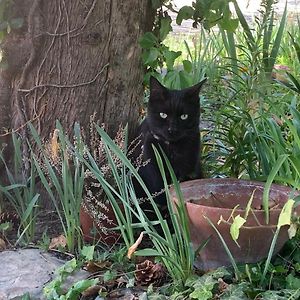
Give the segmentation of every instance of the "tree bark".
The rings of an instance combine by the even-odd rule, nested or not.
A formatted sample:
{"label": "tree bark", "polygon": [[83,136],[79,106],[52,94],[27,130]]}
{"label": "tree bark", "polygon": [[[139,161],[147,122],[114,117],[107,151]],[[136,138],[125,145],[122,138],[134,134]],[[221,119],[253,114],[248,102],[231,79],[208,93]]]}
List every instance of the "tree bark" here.
{"label": "tree bark", "polygon": [[71,130],[75,122],[79,122],[84,127],[88,126],[90,116],[95,113],[100,122],[108,124],[110,133],[115,132],[119,125],[129,122],[130,128],[135,128],[138,120],[140,104],[143,96],[143,68],[141,62],[141,50],[138,45],[138,39],[147,30],[151,30],[153,18],[150,1],[146,0],[50,0],[15,0],[9,11],[12,17],[21,17],[24,21],[21,28],[13,31],[7,35],[2,44],[4,59],[8,66],[6,70],[2,70],[0,76],[0,142],[4,142],[11,131],[18,131],[24,138],[28,138],[26,131],[26,124],[31,121],[38,131],[42,139],[47,139],[55,126],[55,121],[59,120],[67,131]]}

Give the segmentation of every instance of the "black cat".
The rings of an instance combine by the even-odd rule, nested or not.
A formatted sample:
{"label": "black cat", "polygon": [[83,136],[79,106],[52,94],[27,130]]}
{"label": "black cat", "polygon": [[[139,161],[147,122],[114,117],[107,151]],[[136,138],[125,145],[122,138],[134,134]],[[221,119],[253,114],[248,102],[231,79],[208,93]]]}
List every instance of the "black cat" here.
{"label": "black cat", "polygon": [[[147,112],[147,116],[139,127],[137,136],[140,140],[141,148],[133,155],[136,157],[139,151],[142,151],[143,161],[147,162],[144,167],[139,168],[139,173],[144,181],[148,189],[152,195],[158,195],[153,198],[160,207],[166,207],[166,199],[164,193],[161,192],[164,187],[161,175],[156,160],[152,145],[158,149],[161,147],[164,152],[167,156],[173,168],[178,180],[184,181],[196,174],[196,177],[200,177],[199,155],[200,149],[200,143],[199,124],[200,112],[199,93],[202,86],[206,79],[191,87],[181,90],[170,90],[160,84],[158,80],[151,76],[150,81],[150,95]],[[136,193],[138,198],[145,198],[145,193],[138,184],[134,182]],[[170,176],[167,176],[168,183],[171,183]]]}

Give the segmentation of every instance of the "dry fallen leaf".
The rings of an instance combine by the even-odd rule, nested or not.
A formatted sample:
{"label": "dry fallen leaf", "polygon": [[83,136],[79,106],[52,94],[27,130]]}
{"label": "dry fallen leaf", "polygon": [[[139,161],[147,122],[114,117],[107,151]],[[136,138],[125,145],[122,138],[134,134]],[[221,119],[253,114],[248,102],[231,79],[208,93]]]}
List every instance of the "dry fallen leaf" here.
{"label": "dry fallen leaf", "polygon": [[143,233],[142,231],[139,237],[136,241],[128,250],[127,255],[128,259],[131,259],[132,256],[142,241],[143,237]]}
{"label": "dry fallen leaf", "polygon": [[95,285],[93,286],[92,286],[88,288],[84,291],[82,292],[82,296],[85,297],[90,297],[98,295],[100,291],[106,291],[105,287],[101,285]]}
{"label": "dry fallen leaf", "polygon": [[95,273],[108,268],[111,266],[111,262],[109,261],[88,261],[86,265],[86,270],[91,273]]}
{"label": "dry fallen leaf", "polygon": [[52,249],[58,249],[59,247],[64,248],[66,247],[67,241],[64,235],[60,235],[60,236],[53,238],[52,239],[50,243],[49,247],[50,251]]}
{"label": "dry fallen leaf", "polygon": [[57,161],[59,152],[59,147],[60,147],[58,142],[59,134],[59,130],[57,129],[55,129],[53,135],[52,139],[51,140],[51,151],[52,159],[55,161]]}
{"label": "dry fallen leaf", "polygon": [[4,240],[0,238],[0,251],[7,249],[6,248],[6,244]]}

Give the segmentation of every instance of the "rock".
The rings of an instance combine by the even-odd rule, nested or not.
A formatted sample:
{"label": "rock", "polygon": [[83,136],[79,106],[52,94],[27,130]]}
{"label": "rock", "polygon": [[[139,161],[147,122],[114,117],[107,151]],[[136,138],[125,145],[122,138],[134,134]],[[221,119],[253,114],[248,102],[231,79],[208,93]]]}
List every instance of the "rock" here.
{"label": "rock", "polygon": [[[30,294],[31,299],[37,299],[41,300],[45,299],[43,296],[43,287],[55,277],[55,270],[62,266],[66,261],[59,259],[50,253],[44,252],[38,249],[23,249],[21,250],[0,252],[0,300],[14,300],[21,299],[21,296],[26,293]],[[88,273],[84,271],[80,271],[73,275],[70,281],[71,284],[79,280],[86,278]]]}

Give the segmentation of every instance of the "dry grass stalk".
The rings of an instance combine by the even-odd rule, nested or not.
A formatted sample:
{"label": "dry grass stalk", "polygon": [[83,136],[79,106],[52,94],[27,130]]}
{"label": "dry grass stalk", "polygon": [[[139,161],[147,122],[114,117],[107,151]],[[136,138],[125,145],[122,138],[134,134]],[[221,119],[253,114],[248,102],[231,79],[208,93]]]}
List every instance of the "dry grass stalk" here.
{"label": "dry grass stalk", "polygon": [[[82,202],[82,206],[91,216],[94,219],[97,226],[103,233],[107,233],[107,227],[115,222],[108,217],[109,210],[112,209],[103,189],[96,177],[90,170],[86,169],[84,173],[84,190]],[[94,113],[90,118],[88,133],[83,131],[82,141],[85,146],[83,157],[87,158],[87,152],[92,155],[100,170],[103,176],[110,184],[114,185],[114,176],[110,165],[107,159],[105,144],[98,133],[95,126],[96,124],[105,129],[104,124],[100,125]],[[55,129],[49,142],[45,143],[44,153],[40,157],[40,164],[46,176],[50,178],[47,168],[43,160],[43,155],[48,159],[50,163],[57,175],[62,175],[62,166],[66,159],[71,169],[73,162],[76,158],[74,152],[67,147],[63,150],[59,142],[59,130]],[[125,143],[125,129],[120,126],[113,140],[116,145],[125,153],[130,157],[136,150],[138,154],[133,162],[134,166],[138,169],[148,163],[143,161],[141,147],[141,141],[139,137],[133,140],[129,147],[128,152]],[[123,167],[123,164],[119,157],[112,153],[112,158],[120,174]],[[78,148],[78,142],[74,136],[73,146]]]}

